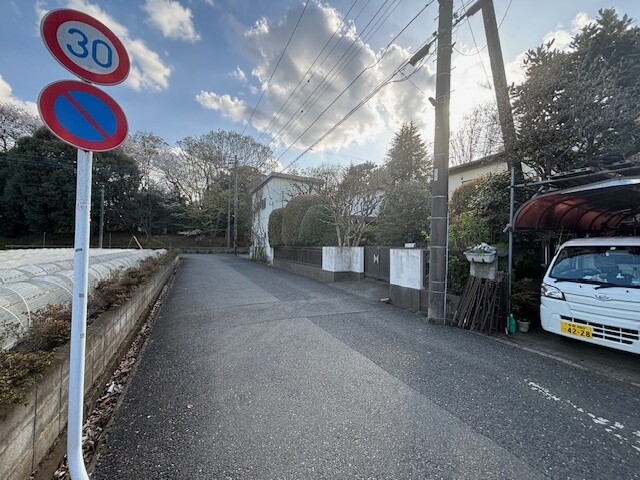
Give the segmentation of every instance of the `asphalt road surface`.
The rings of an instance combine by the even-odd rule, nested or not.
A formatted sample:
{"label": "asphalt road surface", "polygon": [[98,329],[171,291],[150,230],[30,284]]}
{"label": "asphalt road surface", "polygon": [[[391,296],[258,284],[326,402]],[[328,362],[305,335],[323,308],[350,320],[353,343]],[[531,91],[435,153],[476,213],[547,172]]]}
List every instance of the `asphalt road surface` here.
{"label": "asphalt road surface", "polygon": [[640,401],[636,387],[466,331],[428,324],[419,315],[315,281],[232,256],[216,255],[187,255],[157,321],[91,479],[136,479],[601,479],[616,480],[640,478]]}

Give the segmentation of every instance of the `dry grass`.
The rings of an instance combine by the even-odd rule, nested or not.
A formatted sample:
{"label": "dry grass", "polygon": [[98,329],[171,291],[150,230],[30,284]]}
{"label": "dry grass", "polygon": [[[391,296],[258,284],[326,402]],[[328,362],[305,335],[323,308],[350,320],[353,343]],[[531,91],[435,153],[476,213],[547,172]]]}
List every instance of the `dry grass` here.
{"label": "dry grass", "polygon": [[[71,309],[69,305],[50,305],[32,314],[32,324],[24,337],[18,345],[9,351],[0,349],[0,405],[15,404],[27,404],[26,392],[52,363],[54,353],[56,349],[66,344],[70,338],[71,316]],[[98,283],[88,302],[88,321],[95,321],[101,313],[117,307],[129,300],[137,288],[147,282],[159,269],[163,265],[175,258],[175,253],[168,253],[160,257],[151,257],[141,261],[138,267],[116,272],[108,278]]]}

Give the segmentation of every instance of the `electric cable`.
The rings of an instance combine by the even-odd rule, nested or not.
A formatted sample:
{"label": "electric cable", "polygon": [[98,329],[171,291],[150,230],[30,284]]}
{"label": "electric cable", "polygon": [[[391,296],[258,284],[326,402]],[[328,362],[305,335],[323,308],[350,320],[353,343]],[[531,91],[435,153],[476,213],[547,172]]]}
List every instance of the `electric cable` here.
{"label": "electric cable", "polygon": [[286,44],[269,78],[265,87],[263,88],[260,96],[254,107],[249,119],[246,124],[242,132],[243,136],[252,119],[267,89],[291,41],[298,27],[306,9],[309,2],[307,0],[304,4],[302,11]]}

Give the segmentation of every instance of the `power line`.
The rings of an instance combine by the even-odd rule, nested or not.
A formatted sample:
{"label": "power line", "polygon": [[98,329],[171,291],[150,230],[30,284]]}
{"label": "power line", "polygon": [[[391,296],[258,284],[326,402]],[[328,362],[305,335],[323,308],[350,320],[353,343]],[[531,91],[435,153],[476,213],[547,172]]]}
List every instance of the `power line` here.
{"label": "power line", "polygon": [[268,80],[266,85],[262,91],[260,96],[254,107],[249,119],[243,130],[242,134],[243,136],[254,115],[260,102],[269,86],[270,83],[285,53],[295,33],[307,7],[309,1],[304,3],[302,11],[286,44]]}
{"label": "power line", "polygon": [[[392,38],[385,48],[384,52],[377,60],[366,67],[354,78],[350,84],[345,87],[342,91],[316,118],[287,148],[278,158],[278,160],[290,149],[294,146],[296,142],[302,138],[321,117],[327,112],[330,107],[334,105],[349,88],[368,70],[379,63],[389,51],[389,48],[393,43],[418,17],[428,6],[432,4],[435,0],[430,0],[408,23],[401,31]],[[402,68],[408,64],[406,60],[381,86],[372,92],[373,94],[365,100],[365,102],[358,106],[356,109],[363,105],[365,103],[391,80],[398,72]],[[324,135],[320,138],[323,139],[332,131],[352,114],[356,110],[352,110],[350,113]],[[309,151],[311,149],[307,149],[303,154]],[[301,157],[297,157],[295,161],[296,161]],[[284,169],[289,167],[293,162]]]}
{"label": "power line", "polygon": [[[290,101],[295,101],[306,85],[312,79],[315,74],[315,70],[305,84],[303,84],[303,80],[309,73],[340,29],[344,23],[344,21],[355,6],[359,0],[354,0],[354,1],[342,20],[329,39],[325,44],[320,52],[316,57],[305,73],[302,76],[300,80],[292,92],[287,98],[276,114],[271,120],[269,124],[263,130],[257,140],[258,142],[277,120],[280,116],[281,112],[286,108]],[[300,85],[304,86],[299,90]],[[333,52],[333,48],[329,54],[329,55]],[[371,0],[368,0],[366,6]]]}
{"label": "power line", "polygon": [[[356,35],[353,41],[325,76],[309,95],[305,101],[298,107],[297,111],[274,136],[275,139],[282,135],[288,128],[290,132],[317,102],[329,87],[334,79],[343,72],[346,67],[353,59],[356,54],[362,49],[364,44],[370,37],[363,39],[364,34],[369,28],[371,24],[380,12],[389,1],[385,0],[364,28],[362,32]],[[363,44],[355,51],[353,55],[349,53],[357,43],[361,39]],[[344,60],[347,55],[349,55],[346,60]],[[323,62],[319,68],[325,63]],[[316,93],[321,89],[320,93]],[[293,122],[292,126],[288,127]]]}

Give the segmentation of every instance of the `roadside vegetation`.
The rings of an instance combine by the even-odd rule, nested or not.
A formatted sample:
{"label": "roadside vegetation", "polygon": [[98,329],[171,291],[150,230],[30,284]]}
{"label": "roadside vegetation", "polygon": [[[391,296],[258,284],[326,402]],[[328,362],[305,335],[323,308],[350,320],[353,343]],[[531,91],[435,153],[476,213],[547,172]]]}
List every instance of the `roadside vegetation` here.
{"label": "roadside vegetation", "polygon": [[[56,362],[56,353],[68,343],[70,337],[71,317],[71,305],[50,305],[32,314],[32,324],[22,341],[11,350],[0,350],[0,406],[11,404],[26,404],[28,390],[48,368]],[[99,320],[100,314],[118,307],[130,299],[137,288],[147,282],[161,267],[175,258],[176,252],[169,252],[161,256],[146,258],[136,267],[114,272],[110,277],[99,282],[90,296],[88,303],[88,323]]]}

